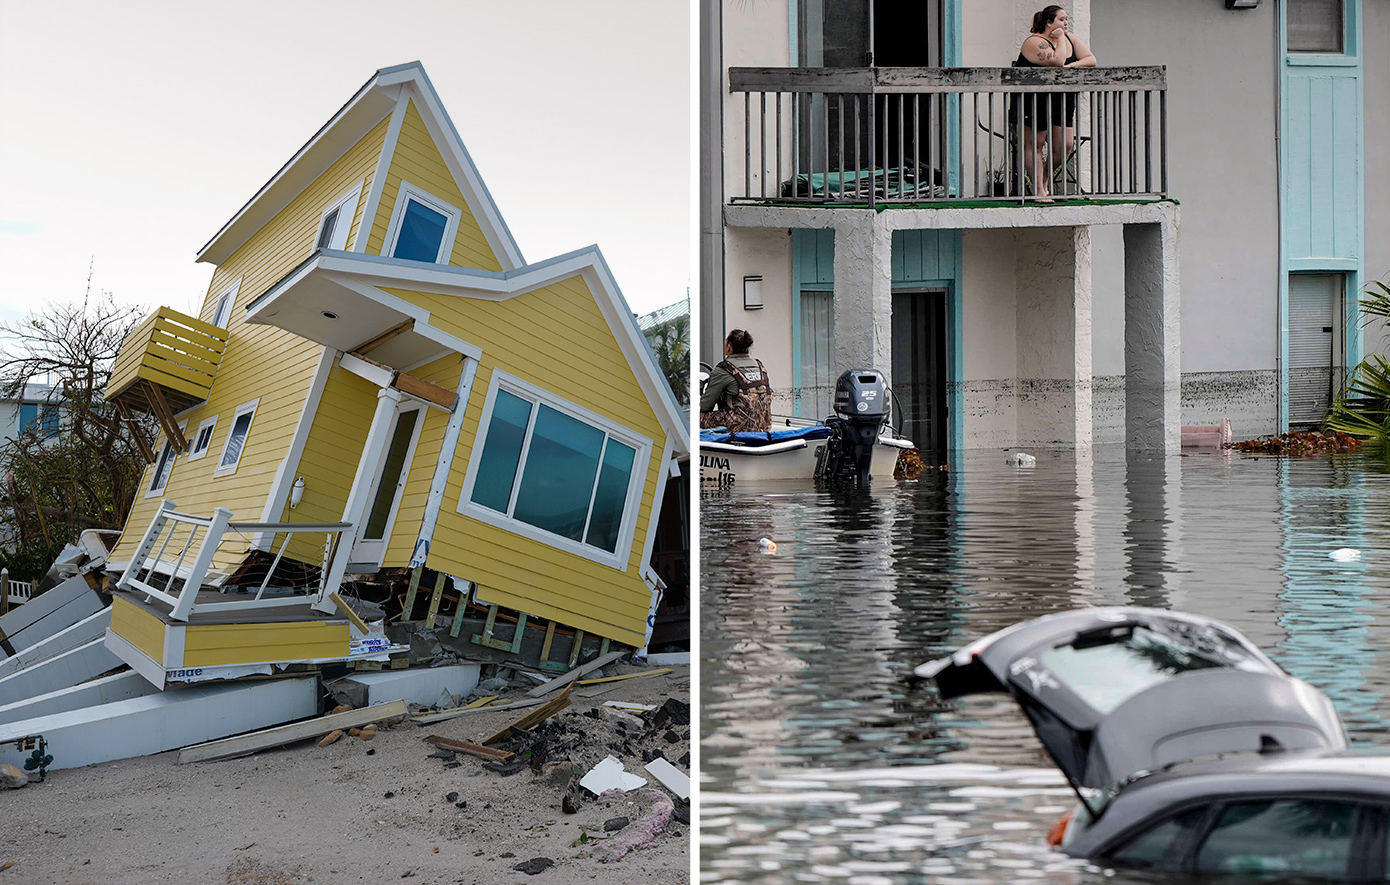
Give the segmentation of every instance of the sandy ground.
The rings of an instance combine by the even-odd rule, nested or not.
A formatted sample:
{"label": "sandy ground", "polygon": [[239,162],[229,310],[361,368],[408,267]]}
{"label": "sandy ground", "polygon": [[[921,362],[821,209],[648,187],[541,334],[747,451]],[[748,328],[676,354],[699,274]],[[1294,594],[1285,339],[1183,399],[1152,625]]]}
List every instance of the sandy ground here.
{"label": "sandy ground", "polygon": [[[460,740],[482,740],[529,710],[478,713],[424,726],[409,722],[382,728],[372,741],[346,737],[325,748],[310,740],[249,757],[177,766],[175,752],[50,773],[46,781],[0,794],[9,837],[0,846],[1,883],[226,883],[237,885],[380,882],[441,883],[597,882],[690,885],[690,826],[673,818],[651,846],[606,863],[605,822],[623,816],[637,822],[657,794],[647,789],[619,798],[597,798],[576,787],[582,802],[577,814],[562,812],[563,793],[525,768],[508,777],[483,768],[484,760],[460,754],[453,761],[431,757],[437,748],[421,740],[430,733]],[[624,681],[597,697],[581,696],[609,686],[576,687],[572,707],[554,717],[573,736],[578,727],[585,735],[571,752],[577,779],[608,754],[617,755],[629,772],[645,776],[643,756],[657,751],[687,773],[691,725],[659,729],[646,739],[584,713],[611,699],[659,705],[668,697],[689,703],[690,668],[682,665],[671,674]],[[551,858],[555,865],[533,875],[513,868],[537,857]],[[519,700],[524,690],[512,689],[507,696]],[[640,669],[622,665],[609,674]]]}

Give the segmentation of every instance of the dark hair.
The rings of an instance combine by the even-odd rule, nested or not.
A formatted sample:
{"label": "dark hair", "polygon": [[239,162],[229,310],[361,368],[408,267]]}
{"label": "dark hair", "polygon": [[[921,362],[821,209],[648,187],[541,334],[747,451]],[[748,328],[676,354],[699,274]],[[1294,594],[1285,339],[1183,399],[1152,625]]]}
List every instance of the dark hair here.
{"label": "dark hair", "polygon": [[1040,34],[1044,32],[1047,26],[1055,20],[1057,13],[1063,10],[1062,6],[1055,4],[1046,6],[1043,10],[1036,13],[1033,18],[1031,29],[1031,33]]}
{"label": "dark hair", "polygon": [[725,341],[732,347],[735,353],[747,353],[750,349],[754,341],[753,337],[749,332],[739,329],[733,329],[728,334]]}

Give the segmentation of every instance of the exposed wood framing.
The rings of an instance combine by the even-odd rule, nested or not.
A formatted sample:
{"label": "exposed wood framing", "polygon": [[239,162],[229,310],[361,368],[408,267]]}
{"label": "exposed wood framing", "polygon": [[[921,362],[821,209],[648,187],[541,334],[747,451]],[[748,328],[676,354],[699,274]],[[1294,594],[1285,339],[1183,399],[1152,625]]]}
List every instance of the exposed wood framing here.
{"label": "exposed wood framing", "polygon": [[425,626],[427,630],[434,628],[441,603],[446,579],[445,573],[437,571],[434,589],[432,594],[427,618]]}
{"label": "exposed wood framing", "polygon": [[402,372],[398,372],[393,383],[393,387],[447,410],[452,410],[457,400],[456,394],[444,388]]}
{"label": "exposed wood framing", "polygon": [[557,678],[536,687],[527,692],[527,697],[541,697],[554,691],[569,685],[580,676],[599,668],[620,658],[625,655],[626,651],[617,651],[600,657]]}
{"label": "exposed wood framing", "polygon": [[154,463],[156,457],[150,442],[145,437],[138,423],[134,418],[125,400],[117,399],[115,405],[124,423],[128,426],[135,444],[148,463]]}
{"label": "exposed wood framing", "polygon": [[423,566],[417,566],[412,569],[407,594],[403,606],[401,620],[408,621],[412,619],[413,609],[417,594],[423,568]]}
{"label": "exposed wood framing", "polygon": [[180,453],[187,450],[188,444],[159,386],[145,379],[144,384],[147,397],[151,405],[156,417],[175,451]]}
{"label": "exposed wood framing", "polygon": [[364,356],[374,350],[403,333],[412,330],[416,321],[412,318],[398,324],[355,348],[351,352],[359,356]]}

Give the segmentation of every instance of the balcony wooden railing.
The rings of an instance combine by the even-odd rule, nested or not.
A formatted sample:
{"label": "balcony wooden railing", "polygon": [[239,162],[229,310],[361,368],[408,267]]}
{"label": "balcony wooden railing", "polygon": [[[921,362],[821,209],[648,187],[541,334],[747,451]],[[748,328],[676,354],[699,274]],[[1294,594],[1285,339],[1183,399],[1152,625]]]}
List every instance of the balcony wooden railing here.
{"label": "balcony wooden railing", "polygon": [[[144,320],[127,336],[113,367],[105,397],[125,413],[138,412],[153,414],[177,450],[187,449],[187,444],[173,415],[206,400],[216,375],[227,339],[226,330],[162,306],[157,312]],[[153,462],[154,456],[147,444],[141,441],[146,457]]]}
{"label": "balcony wooden railing", "polygon": [[[742,139],[742,165],[731,170],[726,183],[731,203],[858,205],[986,202],[1033,203],[1045,196],[1054,201],[1159,199],[1167,197],[1166,71],[1161,67],[1064,68],[729,68],[730,91],[743,97],[725,126],[729,165],[738,164],[737,140]],[[1034,130],[1043,141],[1041,158],[1024,142]],[[1047,176],[1049,195],[1032,182]],[[1069,132],[1063,125],[1068,117],[1075,121]]]}

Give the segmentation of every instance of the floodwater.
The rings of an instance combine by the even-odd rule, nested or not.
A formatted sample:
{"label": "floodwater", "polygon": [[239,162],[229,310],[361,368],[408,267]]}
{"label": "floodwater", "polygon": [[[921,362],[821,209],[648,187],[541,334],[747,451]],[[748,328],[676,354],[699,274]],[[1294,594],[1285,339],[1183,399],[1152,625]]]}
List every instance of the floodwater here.
{"label": "floodwater", "polygon": [[[1016,708],[1003,695],[944,703],[928,689],[911,689],[904,680],[911,667],[1020,620],[1072,608],[1115,603],[1161,607],[1213,616],[1238,628],[1291,673],[1320,687],[1334,700],[1355,745],[1390,745],[1390,471],[1378,457],[1361,454],[1290,459],[1213,452],[1167,457],[1100,448],[1085,454],[1039,452],[1034,469],[1009,468],[1003,451],[970,453],[948,472],[928,472],[920,481],[879,483],[867,491],[822,491],[803,483],[770,483],[703,492],[701,503],[702,682],[701,883],[752,882],[879,884],[895,883],[1181,881],[1107,871],[1048,850],[1044,834],[1076,801]],[[1360,550],[1356,562],[1328,557],[1340,547]],[[775,540],[776,554],[761,553],[760,538]]]}

